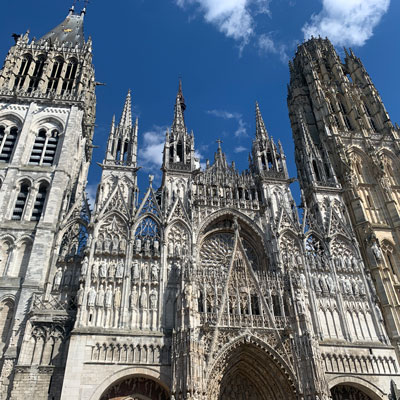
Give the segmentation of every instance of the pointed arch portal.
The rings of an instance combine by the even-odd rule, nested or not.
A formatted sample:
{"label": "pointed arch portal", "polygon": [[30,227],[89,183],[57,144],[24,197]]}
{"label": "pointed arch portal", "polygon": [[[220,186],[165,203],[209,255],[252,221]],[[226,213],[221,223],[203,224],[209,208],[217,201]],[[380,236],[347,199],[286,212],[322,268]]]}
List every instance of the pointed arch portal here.
{"label": "pointed arch portal", "polygon": [[285,371],[283,366],[275,360],[258,346],[253,343],[242,343],[230,351],[226,357],[222,357],[213,370],[211,377],[212,380],[208,396],[208,400],[277,400],[281,399],[290,400],[296,399],[295,389],[293,383],[289,377],[289,373]]}
{"label": "pointed arch portal", "polygon": [[118,381],[108,388],[101,397],[100,400],[170,400],[170,396],[166,389],[154,380],[147,376],[131,376],[131,377]]}
{"label": "pointed arch portal", "polygon": [[361,389],[352,385],[340,384],[335,386],[331,389],[332,399],[335,400],[376,400],[380,398],[375,395],[365,388]]}

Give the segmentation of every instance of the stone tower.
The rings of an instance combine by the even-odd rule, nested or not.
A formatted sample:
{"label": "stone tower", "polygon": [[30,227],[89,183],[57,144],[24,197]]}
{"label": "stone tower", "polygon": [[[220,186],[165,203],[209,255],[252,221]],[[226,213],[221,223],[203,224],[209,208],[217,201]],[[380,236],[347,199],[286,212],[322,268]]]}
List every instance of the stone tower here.
{"label": "stone tower", "polygon": [[314,39],[300,46],[291,68],[289,102],[304,213],[300,219],[293,199],[283,147],[269,135],[257,102],[255,109],[255,132],[247,170],[239,171],[223,151],[220,139],[212,162],[202,169],[195,155],[194,134],[186,129],[184,97],[180,81],[171,130],[165,134],[161,186],[153,189],[153,175],[140,199],[138,185],[138,121],[133,122],[131,91],[127,95],[119,123],[112,121],[93,213],[88,207],[84,191],[91,154],[95,113],[94,74],[91,62],[91,41],[83,38],[84,9],[77,15],[73,8],[63,22],[37,42],[17,35],[0,75],[0,267],[0,312],[1,318],[0,399],[93,400],[143,399],[148,400],[380,400],[398,396],[399,362],[392,344],[397,345],[396,327],[397,243],[397,130],[390,124],[379,98],[359,60],[351,53],[343,65],[329,41]]}
{"label": "stone tower", "polygon": [[[49,395],[58,397],[62,384],[63,358],[71,322],[68,315],[74,281],[74,266],[84,245],[84,233],[76,222],[78,217],[83,217],[84,191],[90,161],[96,102],[91,40],[85,41],[83,31],[84,9],[77,15],[73,8],[63,22],[39,40],[29,40],[28,34],[15,36],[15,44],[11,47],[0,74],[0,232],[1,370],[0,398],[18,398],[23,395],[38,399],[47,399]],[[43,300],[52,300],[55,293],[52,313],[47,313],[41,306]],[[74,235],[75,242],[66,242],[66,231],[71,239]]]}
{"label": "stone tower", "polygon": [[341,219],[347,226],[346,230],[350,236],[356,238],[360,249],[360,258],[364,261],[366,278],[373,283],[381,305],[375,307],[379,319],[382,313],[391,342],[399,353],[400,327],[400,188],[399,130],[392,123],[380,97],[361,61],[352,51],[346,53],[343,63],[328,39],[313,39],[298,48],[295,58],[290,64],[291,77],[289,90],[288,103],[296,149],[296,162],[305,205],[309,214],[323,229],[322,235],[330,237]]}

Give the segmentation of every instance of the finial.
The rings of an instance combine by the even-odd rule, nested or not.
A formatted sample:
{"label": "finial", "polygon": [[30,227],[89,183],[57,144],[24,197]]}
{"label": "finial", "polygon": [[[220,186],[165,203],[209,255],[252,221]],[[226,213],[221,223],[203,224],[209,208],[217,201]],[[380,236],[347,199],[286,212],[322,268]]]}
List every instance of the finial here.
{"label": "finial", "polygon": [[69,15],[73,15],[74,13],[76,0],[74,0],[72,5],[71,6],[69,10]]}
{"label": "finial", "polygon": [[183,95],[182,84],[182,78],[183,77],[179,76],[179,84],[177,98],[179,99],[180,107],[181,105],[182,112],[184,112],[186,108],[185,100]]}
{"label": "finial", "polygon": [[122,127],[126,127],[131,128],[132,126],[132,114],[131,95],[131,91],[129,88],[128,93],[125,102],[123,112],[121,116],[120,124],[118,124]]}
{"label": "finial", "polygon": [[152,185],[154,179],[154,175],[149,175],[149,186],[153,186]]}
{"label": "finial", "polygon": [[224,142],[222,140],[218,139],[217,138],[216,143],[218,143],[218,150],[221,150],[221,144]]}

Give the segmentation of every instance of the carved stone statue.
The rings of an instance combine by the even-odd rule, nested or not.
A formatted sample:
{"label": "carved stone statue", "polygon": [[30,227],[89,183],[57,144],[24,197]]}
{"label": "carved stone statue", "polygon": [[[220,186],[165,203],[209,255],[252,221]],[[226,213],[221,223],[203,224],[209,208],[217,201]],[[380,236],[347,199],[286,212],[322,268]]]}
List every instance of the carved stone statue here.
{"label": "carved stone statue", "polygon": [[138,237],[137,236],[135,243],[135,247],[136,253],[140,253],[141,252],[142,244],[141,239]]}
{"label": "carved stone statue", "polygon": [[151,250],[151,244],[149,239],[146,239],[145,243],[145,247],[144,249],[147,254],[150,254]]}
{"label": "carved stone statue", "polygon": [[134,261],[134,263],[132,267],[133,272],[132,273],[132,278],[135,280],[140,278],[140,272],[139,265],[138,261]]}
{"label": "carved stone statue", "polygon": [[108,275],[109,279],[113,279],[115,275],[115,269],[116,271],[115,263],[113,262],[111,262],[108,269]]}
{"label": "carved stone statue", "polygon": [[181,253],[181,248],[180,243],[176,243],[175,248],[175,255],[176,257],[180,257]]}
{"label": "carved stone statue", "polygon": [[326,277],[323,275],[321,275],[319,280],[320,284],[321,287],[323,292],[326,293],[329,291],[328,288],[327,282],[326,281]]}
{"label": "carved stone statue", "polygon": [[56,272],[54,276],[53,286],[53,290],[55,291],[59,290],[59,289],[62,279],[63,274],[62,269],[63,268],[59,267]]}
{"label": "carved stone statue", "polygon": [[109,285],[105,294],[105,307],[107,308],[111,308],[112,304],[112,302],[113,294],[111,285]]}
{"label": "carved stone statue", "polygon": [[91,287],[88,293],[88,306],[90,307],[94,307],[96,298],[96,289],[95,291],[94,287]]}
{"label": "carved stone statue", "polygon": [[350,282],[350,280],[351,279],[343,277],[345,278],[342,279],[344,280],[345,294],[350,295],[352,294],[352,286]]}
{"label": "carved stone statue", "polygon": [[84,289],[82,284],[80,284],[80,287],[78,291],[77,292],[77,305],[80,306],[83,304],[84,293]]}
{"label": "carved stone statue", "polygon": [[148,308],[148,299],[147,290],[145,286],[143,286],[140,298],[140,306],[143,310],[144,309]]}
{"label": "carved stone statue", "polygon": [[317,293],[321,293],[320,279],[319,278],[316,274],[314,277],[314,289]]}
{"label": "carved stone statue", "polygon": [[157,293],[154,289],[153,292],[152,290],[149,297],[150,299],[150,309],[154,310],[157,309],[157,297],[158,299]]}
{"label": "carved stone statue", "polygon": [[117,236],[114,236],[112,242],[112,251],[113,253],[117,253],[119,248],[119,241]]}
{"label": "carved stone statue", "polygon": [[300,285],[303,286],[301,287],[305,289],[307,288],[307,284],[305,275],[302,272],[299,277]]}
{"label": "carved stone statue", "polygon": [[358,277],[357,282],[358,286],[360,295],[363,296],[365,296],[366,293],[364,285],[362,281]]}
{"label": "carved stone statue", "polygon": [[120,279],[123,278],[124,270],[124,264],[122,260],[120,261],[119,262],[117,266],[116,274],[116,278]]}
{"label": "carved stone statue", "polygon": [[98,276],[98,266],[95,262],[92,266],[91,275],[93,280],[96,280]]}
{"label": "carved stone statue", "polygon": [[151,279],[153,282],[157,282],[159,277],[159,270],[157,264],[153,263],[151,266]]}
{"label": "carved stone statue", "polygon": [[146,261],[142,266],[141,276],[143,281],[147,281],[148,280],[149,268],[148,264]]}
{"label": "carved stone statue", "polygon": [[375,257],[376,261],[378,261],[378,262],[382,260],[382,253],[380,248],[376,240],[375,240],[371,246],[371,249]]}
{"label": "carved stone statue", "polygon": [[157,256],[159,253],[160,248],[159,247],[159,242],[156,238],[153,243],[154,251],[154,252]]}
{"label": "carved stone statue", "polygon": [[115,308],[119,308],[121,304],[121,292],[119,287],[117,287],[115,292],[114,299],[114,306]]}
{"label": "carved stone statue", "polygon": [[99,274],[100,278],[101,278],[105,279],[107,276],[107,267],[105,263],[102,263],[100,266],[99,270]]}
{"label": "carved stone statue", "polygon": [[352,285],[352,290],[354,295],[357,296],[359,295],[359,287],[357,283],[353,278],[351,283]]}
{"label": "carved stone statue", "polygon": [[304,296],[301,289],[297,289],[295,295],[297,311],[300,315],[305,313]]}
{"label": "carved stone statue", "polygon": [[329,291],[330,294],[335,294],[335,285],[333,280],[330,274],[327,277],[326,281]]}
{"label": "carved stone statue", "polygon": [[96,306],[99,307],[103,307],[104,305],[104,295],[105,295],[104,291],[102,283],[96,297]]}
{"label": "carved stone statue", "polygon": [[138,294],[137,287],[135,284],[132,288],[132,291],[130,297],[130,308],[132,309],[136,309],[138,304]]}
{"label": "carved stone statue", "polygon": [[85,256],[82,262],[81,269],[81,276],[86,276],[88,269],[89,261],[88,263],[88,258],[89,257]]}

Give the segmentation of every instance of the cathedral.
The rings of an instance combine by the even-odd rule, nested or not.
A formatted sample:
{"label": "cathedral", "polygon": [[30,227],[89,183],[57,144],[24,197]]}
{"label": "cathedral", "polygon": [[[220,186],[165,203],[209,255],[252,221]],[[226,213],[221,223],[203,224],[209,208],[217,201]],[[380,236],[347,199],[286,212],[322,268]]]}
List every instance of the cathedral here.
{"label": "cathedral", "polygon": [[299,210],[292,196],[284,148],[269,135],[258,103],[255,107],[255,129],[248,169],[242,172],[228,162],[219,142],[212,162],[202,169],[196,156],[194,134],[188,131],[185,119],[186,106],[181,83],[171,115],[172,124],[165,137],[161,186],[156,188],[150,175],[147,190],[140,197],[137,180],[138,122],[132,119],[131,93],[127,95],[121,118],[112,121],[93,211],[89,208],[85,189],[92,156],[96,103],[91,39],[85,40],[83,26],[86,9],[78,12],[72,7],[64,21],[38,40],[17,34],[0,73],[0,400],[84,400],[399,400],[400,392],[400,128],[392,123],[379,95],[361,61],[351,50],[341,59],[328,39],[312,38],[299,46],[289,66],[288,107],[295,146],[295,154],[302,199]]}

